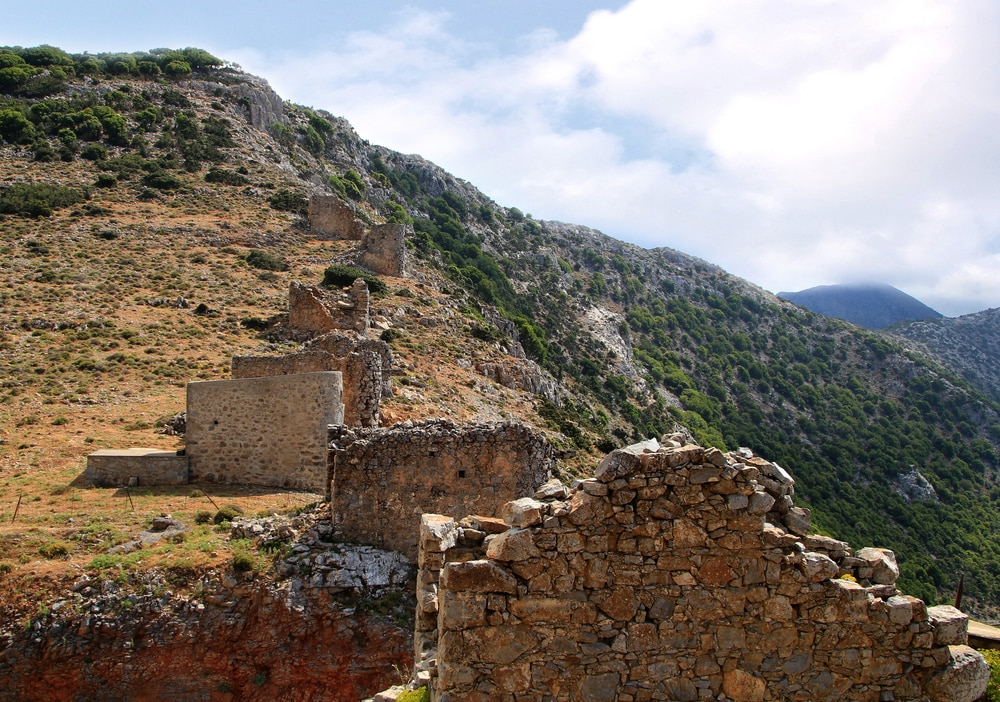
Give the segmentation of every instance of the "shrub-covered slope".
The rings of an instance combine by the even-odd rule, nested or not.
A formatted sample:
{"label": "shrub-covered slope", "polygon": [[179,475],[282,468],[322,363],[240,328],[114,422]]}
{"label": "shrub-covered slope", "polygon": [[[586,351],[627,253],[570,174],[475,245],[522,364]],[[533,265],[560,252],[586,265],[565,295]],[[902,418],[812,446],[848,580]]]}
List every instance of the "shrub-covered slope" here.
{"label": "shrub-covered slope", "polygon": [[[386,421],[437,414],[465,418],[519,417],[556,433],[568,472],[591,465],[604,450],[684,424],[702,442],[730,449],[744,445],[783,465],[798,479],[798,501],[812,508],[816,526],[856,545],[885,545],[898,550],[905,590],[932,600],[950,597],[961,571],[967,573],[966,592],[984,609],[1000,604],[997,477],[1000,428],[996,405],[929,361],[877,334],[797,308],[706,262],[669,249],[643,250],[582,226],[540,221],[514,208],[501,208],[472,186],[424,160],[367,143],[340,117],[282,102],[266,85],[194,49],[134,55],[68,55],[51,48],[0,50],[0,65],[13,70],[0,100],[0,244],[6,285],[0,295],[0,352],[7,366],[0,412],[0,518],[10,514],[17,495],[34,490],[40,502],[76,476],[88,449],[125,442],[175,445],[149,428],[182,407],[185,380],[224,377],[230,354],[256,348],[292,348],[277,326],[289,280],[319,283],[328,264],[351,262],[352,243],[312,240],[303,219],[309,195],[337,194],[355,205],[361,220],[411,223],[415,276],[391,281],[374,302],[406,374],[383,409]],[[501,362],[520,349],[546,372],[544,398],[502,388],[474,371],[479,362]],[[899,476],[915,468],[934,486],[937,499],[909,502],[898,488]],[[67,529],[67,520],[90,519],[61,504],[30,517],[38,528]],[[100,492],[80,491],[79,500],[97,505]]]}

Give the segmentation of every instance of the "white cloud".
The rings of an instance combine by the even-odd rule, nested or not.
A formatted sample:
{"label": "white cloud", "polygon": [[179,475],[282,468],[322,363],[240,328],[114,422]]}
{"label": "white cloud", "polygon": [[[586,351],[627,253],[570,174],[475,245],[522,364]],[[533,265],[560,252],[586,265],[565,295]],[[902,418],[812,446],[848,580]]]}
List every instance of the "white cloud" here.
{"label": "white cloud", "polygon": [[987,0],[716,0],[699,3],[634,0],[618,12],[595,11],[578,34],[565,42],[541,29],[508,50],[464,42],[452,16],[411,11],[383,33],[356,33],[343,45],[313,56],[261,56],[246,52],[236,57],[248,70],[267,76],[282,96],[347,116],[365,138],[402,151],[421,153],[503,202],[542,217],[578,222],[647,246],[666,245],[703,257],[774,291],[863,278],[893,283],[951,313],[1000,305],[1000,277],[989,274],[997,266],[1000,207],[994,202],[1000,161],[1000,49],[995,41],[999,11]]}

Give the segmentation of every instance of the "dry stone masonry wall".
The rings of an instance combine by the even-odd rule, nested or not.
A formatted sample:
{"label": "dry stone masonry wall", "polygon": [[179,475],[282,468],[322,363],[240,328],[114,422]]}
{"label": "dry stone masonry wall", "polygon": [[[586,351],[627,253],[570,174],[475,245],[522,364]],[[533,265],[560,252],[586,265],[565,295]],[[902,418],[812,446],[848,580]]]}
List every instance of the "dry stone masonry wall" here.
{"label": "dry stone masonry wall", "polygon": [[86,479],[88,483],[102,487],[125,487],[133,485],[185,485],[189,479],[188,457],[175,452],[148,448],[132,448],[122,450],[106,449],[89,454],[87,460]]}
{"label": "dry stone masonry wall", "polygon": [[235,356],[232,360],[232,374],[234,378],[264,377],[324,371],[340,371],[343,377],[344,424],[355,427],[371,427],[379,425],[381,400],[392,393],[391,378],[394,364],[392,352],[386,342],[338,333],[330,333],[312,340],[299,352],[281,356]]}
{"label": "dry stone masonry wall", "polygon": [[288,305],[289,327],[294,330],[316,335],[338,330],[350,330],[365,336],[370,325],[370,295],[368,287],[364,280],[357,278],[350,287],[344,289],[339,296],[332,296],[318,286],[307,285],[294,281],[290,284]]}
{"label": "dry stone masonry wall", "polygon": [[402,552],[415,562],[421,512],[435,512],[457,517],[469,513],[490,514],[515,495],[531,493],[548,479],[551,465],[551,446],[544,437],[524,425],[512,423],[458,425],[445,419],[417,423],[406,422],[387,428],[353,432],[334,427],[330,436],[330,463],[332,467],[331,510],[335,528],[344,538]]}
{"label": "dry stone masonry wall", "polygon": [[773,700],[922,700],[971,702],[984,692],[989,671],[981,655],[966,645],[966,616],[951,607],[927,608],[921,600],[900,594],[894,586],[898,571],[891,551],[864,548],[855,553],[845,542],[799,533],[808,530],[808,514],[790,507],[792,478],[779,466],[748,455],[684,444],[674,436],[660,446],[655,441],[613,452],[601,463],[594,478],[579,482],[571,489],[551,480],[530,497],[505,504],[502,519],[424,515],[421,521],[415,647],[418,680],[429,681],[434,701],[622,700],[732,700],[738,702]]}
{"label": "dry stone masonry wall", "polygon": [[389,224],[376,225],[364,235],[359,260],[360,265],[377,275],[397,277],[405,277],[407,269],[407,250],[405,244],[407,230],[404,224],[393,223]]}
{"label": "dry stone masonry wall", "polygon": [[342,381],[340,372],[319,372],[294,375],[217,381],[193,382],[188,384],[186,450],[190,465],[191,481],[249,483],[326,492],[328,478],[326,440],[328,425],[343,422]]}
{"label": "dry stone masonry wall", "polygon": [[308,217],[310,232],[318,238],[344,239],[348,240],[361,241],[364,233],[364,224],[356,218],[353,206],[335,196],[312,196],[309,202]]}

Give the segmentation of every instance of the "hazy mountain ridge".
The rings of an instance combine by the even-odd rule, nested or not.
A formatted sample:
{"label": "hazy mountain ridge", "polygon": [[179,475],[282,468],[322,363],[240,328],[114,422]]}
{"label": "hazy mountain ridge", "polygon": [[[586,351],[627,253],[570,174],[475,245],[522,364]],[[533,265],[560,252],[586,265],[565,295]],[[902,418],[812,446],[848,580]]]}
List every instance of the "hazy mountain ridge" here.
{"label": "hazy mountain ridge", "polygon": [[[365,222],[406,221],[413,226],[414,282],[375,304],[399,334],[391,343],[407,372],[385,410],[387,420],[433,412],[480,417],[514,416],[557,433],[559,447],[580,452],[570,470],[591,464],[604,450],[684,424],[705,444],[748,446],[795,474],[798,498],[814,509],[814,524],[858,546],[883,545],[898,549],[907,591],[932,599],[956,586],[957,572],[969,572],[965,591],[989,604],[1000,604],[1000,585],[989,575],[1000,567],[997,471],[1000,423],[995,407],[961,381],[883,336],[795,307],[707,262],[670,249],[641,249],[580,225],[538,221],[514,208],[502,208],[474,187],[422,158],[371,145],[331,113],[283,103],[258,79],[224,68],[203,70],[188,81],[156,82],[128,76],[68,81],[66,92],[6,98],[0,108],[22,112],[33,134],[3,146],[4,184],[44,182],[89,192],[89,200],[36,221],[5,215],[3,242],[12,289],[3,296],[3,353],[12,368],[0,430],[7,436],[25,432],[24,416],[55,422],[48,400],[81,408],[133,402],[117,389],[127,385],[133,397],[155,394],[156,381],[221,376],[236,349],[289,349],[288,340],[269,336],[268,320],[281,317],[288,280],[318,282],[323,264],[352,260],[352,243],[312,241],[301,216],[307,195],[339,193]],[[565,388],[563,405],[499,389],[470,370],[473,361],[503,358],[514,340]],[[90,161],[80,156],[86,145],[59,162],[60,128],[52,113],[72,115],[113,105],[129,129],[122,145],[94,139],[107,150],[107,158]],[[915,464],[942,501],[908,503],[891,488]],[[289,270],[254,272],[245,261],[251,248],[285,261]],[[28,464],[35,449],[0,446],[8,470]],[[205,315],[146,304],[179,297],[207,305]],[[187,349],[180,332],[199,338],[175,363],[154,363],[164,345]],[[71,344],[32,319],[81,330]],[[209,147],[208,130],[227,131],[232,145]],[[81,369],[90,368],[96,388],[83,395]],[[89,281],[119,280],[128,294]],[[159,119],[144,127],[144,110],[158,109]],[[144,354],[130,353],[132,339],[143,339]],[[163,408],[177,411],[179,388]],[[111,332],[93,332],[100,317]]]}
{"label": "hazy mountain ridge", "polygon": [[852,284],[848,285],[829,285],[819,286],[796,292],[779,292],[777,296],[820,314],[845,320],[873,330],[879,330],[900,322],[943,317],[939,313],[918,300],[892,286],[883,284]]}

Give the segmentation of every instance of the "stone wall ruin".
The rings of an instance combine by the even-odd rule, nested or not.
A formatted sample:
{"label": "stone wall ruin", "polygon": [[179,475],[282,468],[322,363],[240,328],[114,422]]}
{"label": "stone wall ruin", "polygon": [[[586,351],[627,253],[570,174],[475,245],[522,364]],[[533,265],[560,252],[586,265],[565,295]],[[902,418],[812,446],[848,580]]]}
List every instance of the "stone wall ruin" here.
{"label": "stone wall ruin", "polygon": [[[424,515],[421,522],[415,646],[418,679],[429,681],[433,701],[623,700],[730,700],[741,702],[772,700],[922,700],[971,702],[984,692],[989,671],[981,655],[966,645],[967,617],[950,606],[927,608],[921,600],[897,592],[895,557],[881,548],[853,552],[847,544],[825,537],[799,535],[764,520],[791,493],[777,465],[670,440],[665,448],[649,443],[609,454],[594,476],[570,489],[552,480],[533,495],[504,505],[502,526],[490,519]],[[800,527],[807,514],[791,518]]]}
{"label": "stone wall ruin", "polygon": [[407,250],[405,244],[407,229],[405,225],[396,223],[376,225],[366,232],[362,240],[362,246],[359,258],[359,264],[377,275],[396,277],[405,277],[407,269]]}
{"label": "stone wall ruin", "polygon": [[353,432],[332,428],[330,437],[331,491],[331,511],[336,531],[345,538],[401,552],[416,562],[420,514],[431,511],[457,517],[468,513],[491,514],[514,495],[531,493],[548,479],[551,462],[551,446],[543,436],[524,425],[515,423],[458,425],[448,420],[432,420],[416,424],[409,422],[386,428]]}
{"label": "stone wall ruin", "polygon": [[381,399],[392,394],[391,376],[394,364],[391,350],[386,342],[338,333],[330,333],[309,341],[301,351],[283,356],[234,356],[232,360],[232,374],[234,378],[264,377],[324,371],[339,371],[343,378],[344,424],[354,427],[374,427],[380,424]]}
{"label": "stone wall ruin", "polygon": [[346,330],[353,331],[361,335],[367,335],[370,324],[370,295],[367,283],[359,278],[337,296],[333,296],[319,286],[307,285],[294,281],[290,282],[288,305],[288,325],[290,329],[316,335],[338,330]]}
{"label": "stone wall ruin", "polygon": [[348,203],[336,196],[312,196],[309,202],[307,215],[310,232],[318,238],[343,239],[348,240],[361,241],[364,233],[364,224],[356,218],[354,208]]}
{"label": "stone wall ruin", "polygon": [[397,223],[376,224],[369,228],[357,217],[353,206],[336,196],[312,196],[309,203],[308,216],[310,232],[318,238],[338,239],[361,242],[358,254],[358,264],[377,275],[404,277],[407,273],[407,252],[405,240],[408,229],[405,225]]}
{"label": "stone wall ruin", "polygon": [[197,382],[188,383],[186,446],[191,481],[247,483],[326,492],[328,479],[326,441],[328,426],[343,422],[342,380],[340,372],[317,372],[273,377]]}

